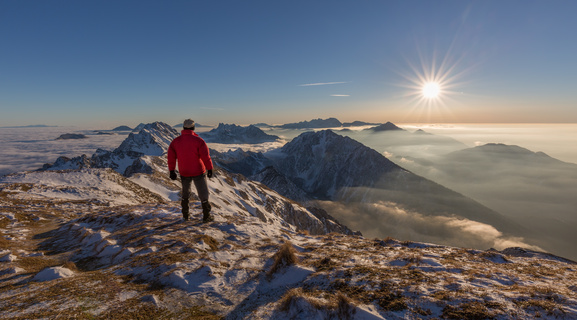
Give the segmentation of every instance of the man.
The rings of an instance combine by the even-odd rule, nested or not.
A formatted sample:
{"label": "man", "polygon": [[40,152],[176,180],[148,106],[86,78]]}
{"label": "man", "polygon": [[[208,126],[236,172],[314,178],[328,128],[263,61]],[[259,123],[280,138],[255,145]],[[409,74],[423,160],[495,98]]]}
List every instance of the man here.
{"label": "man", "polygon": [[211,206],[208,200],[209,194],[206,177],[212,178],[213,172],[213,167],[207,143],[194,132],[195,124],[193,120],[188,119],[183,122],[183,129],[180,136],[174,139],[171,143],[168,150],[168,168],[170,172],[170,177],[173,181],[177,179],[177,174],[175,171],[177,161],[182,184],[182,199],[181,201],[183,217],[185,221],[189,219],[189,202],[191,187],[191,183],[194,182],[199,199],[200,197],[203,213],[203,222],[209,222],[214,220],[210,214]]}

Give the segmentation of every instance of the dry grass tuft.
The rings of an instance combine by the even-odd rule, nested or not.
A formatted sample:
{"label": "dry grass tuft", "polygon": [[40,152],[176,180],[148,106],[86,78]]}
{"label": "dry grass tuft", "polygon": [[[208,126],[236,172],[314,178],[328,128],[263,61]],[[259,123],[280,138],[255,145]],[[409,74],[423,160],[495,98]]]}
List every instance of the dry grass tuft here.
{"label": "dry grass tuft", "polygon": [[468,302],[455,306],[447,305],[443,310],[443,318],[450,319],[469,319],[476,320],[493,319],[495,315],[487,309],[485,305],[479,302]]}
{"label": "dry grass tuft", "polygon": [[199,242],[200,240],[202,241],[207,245],[209,246],[211,251],[216,251],[218,250],[219,242],[214,238],[208,235],[201,235],[199,238]]}
{"label": "dry grass tuft", "polygon": [[282,298],[281,298],[278,309],[285,312],[289,312],[294,308],[299,308],[299,301],[305,302],[313,308],[317,310],[321,310],[325,312],[328,319],[339,319],[346,320],[353,319],[354,315],[356,312],[355,306],[351,299],[339,292],[335,295],[329,296],[328,300],[315,298],[310,293],[306,293],[301,287],[290,289]]}
{"label": "dry grass tuft", "polygon": [[8,249],[10,246],[10,241],[5,238],[4,236],[0,236],[0,249]]}
{"label": "dry grass tuft", "polygon": [[280,301],[279,305],[279,309],[283,311],[289,311],[292,305],[296,303],[296,299],[303,296],[304,294],[302,287],[299,287],[291,289],[284,294]]}
{"label": "dry grass tuft", "polygon": [[281,245],[277,253],[273,257],[274,260],[271,268],[266,275],[270,277],[274,274],[281,268],[290,266],[296,264],[299,258],[296,255],[296,251],[290,241],[286,241],[283,245]]}
{"label": "dry grass tuft", "polygon": [[336,314],[338,319],[352,319],[354,315],[356,312],[356,310],[352,301],[352,300],[345,295],[340,292],[336,294]]}
{"label": "dry grass tuft", "polygon": [[331,270],[335,268],[337,264],[329,257],[326,257],[315,263],[315,267],[317,268],[317,271],[330,270]]}
{"label": "dry grass tuft", "polygon": [[24,269],[29,272],[38,272],[46,268],[59,266],[63,264],[55,259],[45,257],[20,257],[17,261],[18,266]]}

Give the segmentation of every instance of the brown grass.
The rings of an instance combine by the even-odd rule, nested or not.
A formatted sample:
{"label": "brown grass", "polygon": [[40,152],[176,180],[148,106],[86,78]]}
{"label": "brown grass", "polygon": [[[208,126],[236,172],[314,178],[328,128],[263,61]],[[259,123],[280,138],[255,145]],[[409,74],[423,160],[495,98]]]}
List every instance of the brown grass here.
{"label": "brown grass", "polygon": [[479,302],[467,302],[461,304],[457,306],[453,306],[447,305],[443,310],[443,318],[450,319],[467,319],[476,320],[493,319],[495,315],[487,309],[485,305]]}
{"label": "brown grass", "polygon": [[4,236],[0,236],[0,249],[8,249],[10,246],[10,241],[5,238]]}
{"label": "brown grass", "polygon": [[290,241],[286,241],[283,245],[282,244],[277,252],[273,257],[273,264],[267,274],[270,277],[283,267],[287,267],[293,265],[297,263],[298,259],[296,255],[296,251]]}
{"label": "brown grass", "polygon": [[306,293],[301,287],[290,289],[282,298],[281,298],[278,309],[286,312],[290,311],[292,307],[294,307],[299,300],[304,300],[315,309],[325,311],[329,319],[340,319],[345,320],[352,319],[356,311],[354,305],[353,301],[343,294],[339,292],[335,295],[327,294],[325,296],[329,301],[325,301],[313,297],[310,293]]}
{"label": "brown grass", "polygon": [[219,243],[217,240],[210,236],[206,235],[200,235],[199,237],[198,235],[197,241],[202,241],[207,245],[209,246],[211,251],[217,251],[218,249]]}
{"label": "brown grass", "polygon": [[21,257],[16,260],[19,267],[23,268],[28,272],[38,272],[44,269],[49,267],[53,267],[62,265],[62,263],[55,259],[50,258],[46,257]]}

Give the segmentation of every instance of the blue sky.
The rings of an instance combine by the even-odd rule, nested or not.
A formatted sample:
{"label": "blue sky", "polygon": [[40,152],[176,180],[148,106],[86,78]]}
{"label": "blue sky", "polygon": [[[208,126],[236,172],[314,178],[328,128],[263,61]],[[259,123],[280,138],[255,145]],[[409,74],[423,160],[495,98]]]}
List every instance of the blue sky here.
{"label": "blue sky", "polygon": [[[189,117],[200,123],[283,123],[330,117],[346,121],[360,120],[374,122],[416,123],[447,122],[577,122],[577,18],[577,1],[379,1],[375,0],[327,1],[38,1],[0,0],[0,126],[39,124],[93,126],[133,125],[156,120],[175,123]],[[420,89],[424,81],[439,81],[441,92],[437,98],[423,99]]]}

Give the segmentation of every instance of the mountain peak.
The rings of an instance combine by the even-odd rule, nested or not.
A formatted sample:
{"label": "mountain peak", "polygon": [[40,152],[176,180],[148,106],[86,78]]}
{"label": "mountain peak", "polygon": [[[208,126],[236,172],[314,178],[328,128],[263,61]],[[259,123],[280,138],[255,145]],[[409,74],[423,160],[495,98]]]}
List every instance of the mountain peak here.
{"label": "mountain peak", "polygon": [[368,129],[376,132],[387,131],[403,131],[405,130],[397,126],[391,122],[387,122],[384,124],[382,124],[378,126]]}
{"label": "mountain peak", "polygon": [[252,125],[245,127],[234,124],[229,124],[219,123],[218,127],[208,132],[198,134],[207,142],[229,144],[234,144],[238,143],[247,144],[255,144],[267,142],[273,142],[281,138],[275,135],[269,135],[256,126]]}
{"label": "mountain peak", "polygon": [[314,132],[306,132],[300,135],[282,147],[281,152],[286,155],[278,165],[281,172],[289,177],[294,183],[307,192],[321,198],[332,198],[342,187],[351,186],[369,185],[384,172],[399,167],[374,150],[348,137],[339,135],[330,130],[325,130]]}
{"label": "mountain peak", "polygon": [[148,155],[161,155],[167,151],[170,143],[178,134],[176,130],[166,123],[159,122],[156,122],[143,125],[137,133],[132,132],[115,151],[126,152],[136,152]]}

